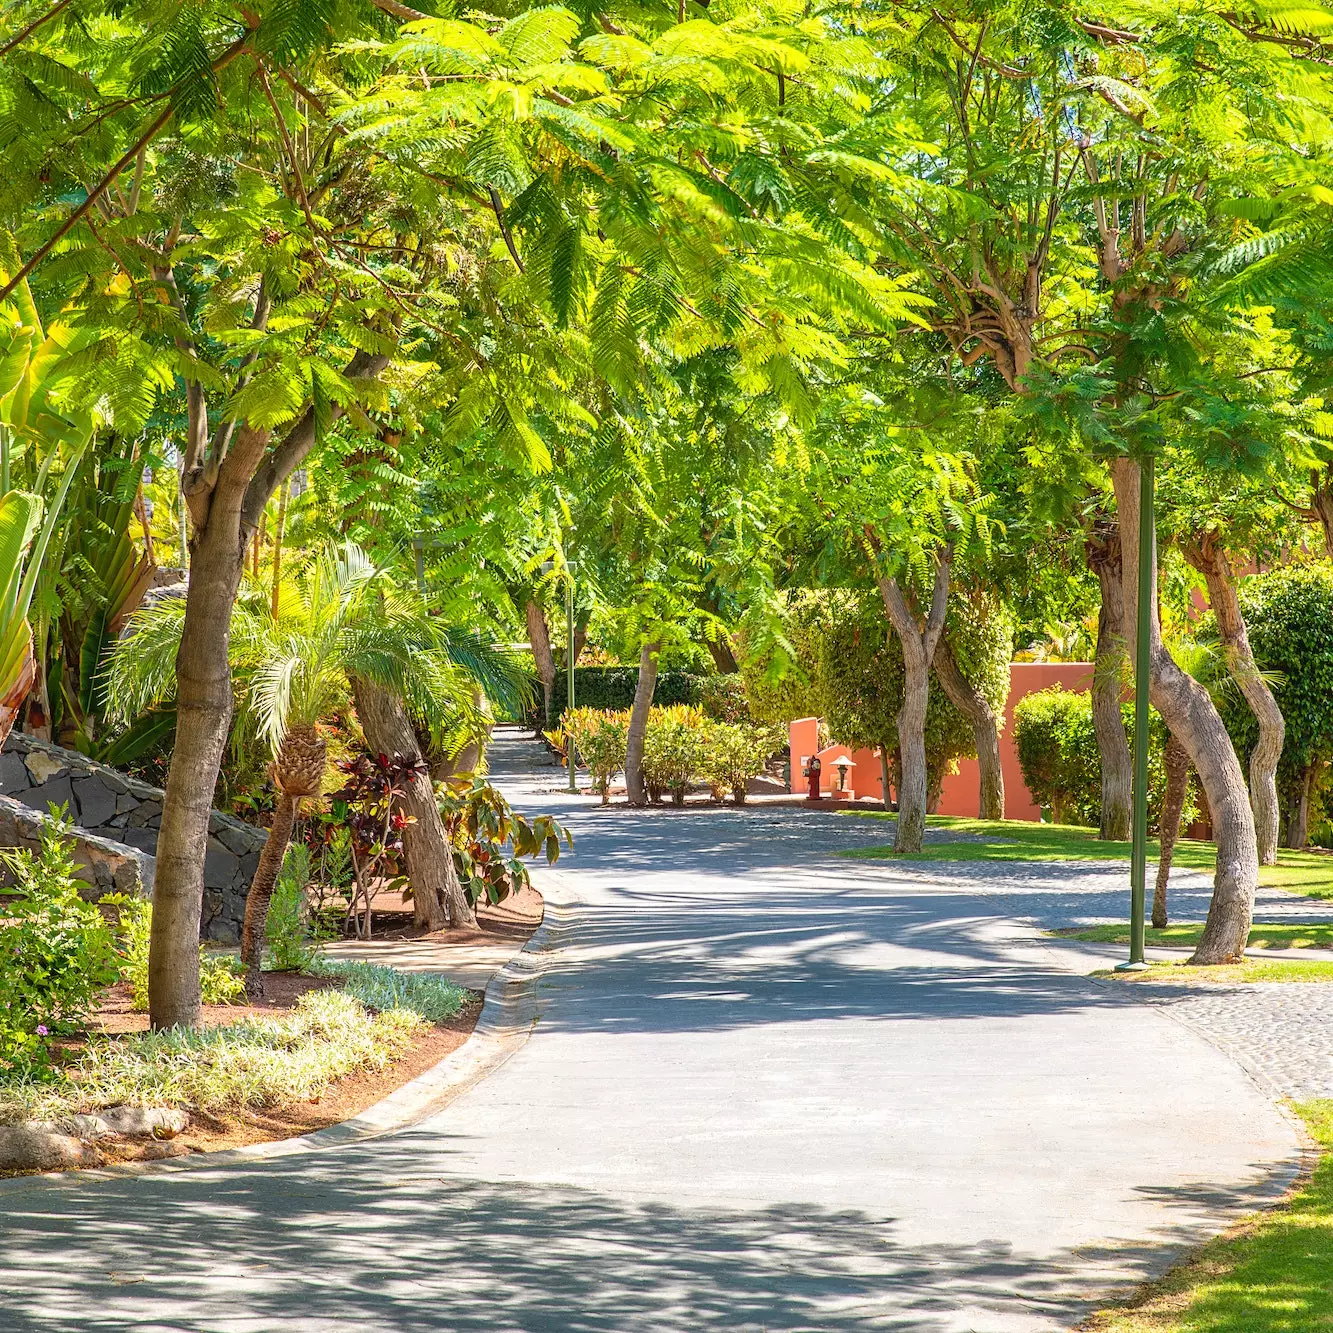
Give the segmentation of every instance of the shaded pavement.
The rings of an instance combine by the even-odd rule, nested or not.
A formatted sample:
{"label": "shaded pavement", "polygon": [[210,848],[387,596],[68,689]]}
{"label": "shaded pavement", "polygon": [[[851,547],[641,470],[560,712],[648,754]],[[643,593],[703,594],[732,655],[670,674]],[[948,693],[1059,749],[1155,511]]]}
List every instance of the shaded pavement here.
{"label": "shaded pavement", "polygon": [[883,824],[790,809],[609,811],[558,795],[559,771],[533,769],[535,748],[511,738],[496,748],[495,776],[525,808],[560,812],[576,830],[577,853],[540,878],[560,940],[539,983],[539,1018],[529,1043],[483,1083],[431,1120],[380,1140],[298,1156],[125,1178],[40,1180],[0,1187],[0,1330],[381,1330],[896,1329],[938,1333],[1025,1333],[1071,1327],[1103,1291],[1160,1271],[1176,1252],[1278,1191],[1300,1157],[1296,1129],[1236,1063],[1167,1011],[1070,972],[1031,927],[1044,895],[1067,914],[1113,893],[1114,870],[1042,866],[996,883],[994,865],[900,865],[833,858],[834,850],[885,841]]}

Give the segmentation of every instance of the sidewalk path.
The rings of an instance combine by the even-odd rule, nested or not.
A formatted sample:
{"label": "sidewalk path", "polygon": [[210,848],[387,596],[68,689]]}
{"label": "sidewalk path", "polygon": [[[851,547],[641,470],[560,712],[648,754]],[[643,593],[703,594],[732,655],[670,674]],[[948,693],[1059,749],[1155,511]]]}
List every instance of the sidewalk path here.
{"label": "sidewalk path", "polygon": [[1160,1271],[1175,1252],[1276,1193],[1300,1160],[1298,1131],[1236,1062],[1163,1007],[1066,970],[1063,954],[1022,918],[1082,916],[1122,915],[1115,868],[1033,867],[1033,876],[971,863],[943,882],[939,866],[834,859],[834,849],[885,841],[883,824],[789,809],[608,811],[558,795],[559,769],[532,770],[533,750],[512,738],[498,746],[495,774],[522,808],[560,811],[576,829],[577,852],[540,881],[565,940],[543,977],[534,1036],[504,1067],[437,1117],[396,1136],[322,1153],[126,1179],[40,1181],[0,1193],[0,1331],[206,1330],[210,1333],[485,1331],[900,1330],[916,1333],[1039,1333],[1072,1327],[1105,1288]]}

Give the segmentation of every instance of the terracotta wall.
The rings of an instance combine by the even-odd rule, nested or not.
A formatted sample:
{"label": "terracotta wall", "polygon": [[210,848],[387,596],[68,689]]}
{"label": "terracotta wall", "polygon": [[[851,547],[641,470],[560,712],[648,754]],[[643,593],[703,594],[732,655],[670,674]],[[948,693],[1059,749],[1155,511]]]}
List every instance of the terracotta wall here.
{"label": "terracotta wall", "polygon": [[[1000,743],[1001,759],[1005,782],[1007,818],[1038,822],[1041,816],[1024,783],[1012,737],[1014,708],[1025,695],[1057,684],[1077,692],[1091,688],[1092,663],[1021,663],[1012,664],[1010,691]],[[819,753],[822,761],[821,790],[827,796],[836,785],[837,776],[832,760],[846,754],[856,766],[849,771],[847,786],[858,796],[883,799],[878,752],[867,750],[848,751],[846,747],[834,744]],[[959,772],[944,778],[938,814],[976,817],[979,812],[979,774],[976,760],[960,760]],[[816,750],[819,719],[807,718],[790,723],[791,759],[791,791],[803,794],[809,789],[801,770],[802,762]]]}

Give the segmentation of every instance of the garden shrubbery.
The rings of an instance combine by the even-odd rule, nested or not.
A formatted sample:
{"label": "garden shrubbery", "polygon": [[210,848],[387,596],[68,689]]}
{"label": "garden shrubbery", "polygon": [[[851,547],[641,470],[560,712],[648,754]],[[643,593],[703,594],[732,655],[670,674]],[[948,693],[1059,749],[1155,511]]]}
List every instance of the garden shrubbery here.
{"label": "garden shrubbery", "polygon": [[[779,731],[742,722],[719,721],[709,717],[701,707],[681,704],[651,708],[644,743],[644,777],[650,800],[659,804],[667,795],[677,804],[683,804],[688,787],[695,781],[705,781],[718,801],[729,792],[737,804],[744,803],[747,781],[763,772],[767,759],[781,748],[785,736]],[[624,767],[630,712],[580,708],[564,714],[563,730],[574,738],[580,760],[586,765],[604,802],[608,802],[611,778]]]}
{"label": "garden shrubbery", "polygon": [[0,1074],[44,1065],[50,1042],[59,1035],[75,1031],[95,1008],[99,991],[118,979],[119,963],[114,936],[101,911],[79,895],[85,884],[78,876],[67,833],[69,824],[63,815],[43,828],[37,852],[22,849],[0,852],[14,887],[0,891]]}
{"label": "garden shrubbery", "polygon": [[[1096,826],[1100,821],[1101,761],[1092,719],[1091,693],[1069,691],[1058,685],[1025,696],[1014,709],[1014,739],[1025,782],[1035,802],[1049,809],[1054,823]],[[1163,756],[1168,732],[1158,712],[1150,712],[1148,824],[1156,829],[1167,785]],[[1188,826],[1198,815],[1192,778],[1181,823]],[[1123,704],[1121,717],[1133,752],[1133,705]]]}

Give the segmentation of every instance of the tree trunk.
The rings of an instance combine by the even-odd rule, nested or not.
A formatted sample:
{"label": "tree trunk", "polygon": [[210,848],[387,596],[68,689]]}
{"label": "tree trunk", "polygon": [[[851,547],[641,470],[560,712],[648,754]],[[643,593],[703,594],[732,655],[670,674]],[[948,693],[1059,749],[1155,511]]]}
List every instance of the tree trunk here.
{"label": "tree trunk", "polygon": [[981,819],[1002,820],[1005,816],[1005,795],[996,716],[989,703],[967,680],[958,666],[946,633],[942,633],[935,650],[933,665],[936,677],[950,701],[968,720],[972,726],[980,777],[979,812]]}
{"label": "tree trunk", "polygon": [[638,807],[647,804],[647,794],[642,773],[642,760],[647,724],[658,672],[658,656],[661,646],[661,640],[645,643],[642,648],[637,684],[628,728],[625,769],[628,802]]}
{"label": "tree trunk", "polygon": [[720,635],[716,638],[705,637],[705,644],[713,660],[716,671],[720,674],[736,674],[739,670],[739,666],[731,646],[728,635]]}
{"label": "tree trunk", "polygon": [[199,938],[203,893],[203,874],[214,790],[228,735],[233,703],[229,662],[229,640],[232,610],[241,578],[246,541],[240,525],[241,492],[219,483],[211,500],[207,525],[196,531],[181,641],[176,661],[178,723],[166,785],[157,850],[149,960],[150,1021],[154,1030],[198,1025],[200,1018],[199,975]]}
{"label": "tree trunk", "polygon": [[539,739],[542,731],[552,724],[552,704],[556,679],[556,667],[551,647],[549,632],[543,609],[535,599],[528,598],[525,610],[530,644],[542,689],[543,701],[542,721],[537,732]]}
{"label": "tree trunk", "polygon": [[1228,671],[1238,685],[1258,725],[1258,739],[1249,761],[1250,796],[1260,865],[1276,865],[1279,827],[1279,804],[1275,775],[1285,739],[1285,723],[1278,703],[1261,676],[1248,641],[1247,631],[1236,592],[1234,575],[1225,550],[1219,545],[1216,533],[1203,533],[1181,547],[1187,561],[1204,575]]}
{"label": "tree trunk", "polygon": [[280,791],[269,831],[247,895],[241,939],[240,958],[246,967],[245,988],[247,998],[253,1000],[262,999],[264,994],[262,963],[269,907],[290,839],[300,799]]}
{"label": "tree trunk", "polygon": [[928,780],[924,731],[928,703],[931,665],[943,628],[946,613],[952,550],[946,545],[936,565],[929,611],[923,622],[894,578],[877,577],[886,610],[900,641],[904,660],[904,695],[897,719],[899,748],[898,787],[898,814],[895,833],[895,851],[901,853],[919,852],[923,844],[928,798]]}
{"label": "tree trunk", "polygon": [[[1204,931],[1190,962],[1199,966],[1226,962],[1242,957],[1251,924],[1258,868],[1255,828],[1242,768],[1221,719],[1205,688],[1179,668],[1162,642],[1155,596],[1149,613],[1150,697],[1169,728],[1183,743],[1205,790],[1212,815],[1217,852],[1214,890]],[[1125,575],[1122,580],[1128,646],[1132,648],[1137,612],[1137,579],[1131,574],[1136,569],[1140,523],[1139,505],[1140,467],[1134,460],[1116,459],[1111,470],[1120,519]],[[1155,588],[1155,549],[1152,554]]]}
{"label": "tree trunk", "polygon": [[[402,803],[404,813],[413,820],[402,830],[407,875],[412,885],[414,925],[424,932],[436,931],[450,924],[469,929],[477,929],[476,917],[457,877],[449,841],[430,779],[423,773],[408,781]],[[420,760],[421,753],[415,732],[400,699],[362,676],[352,680],[357,716],[369,745],[378,752]]]}
{"label": "tree trunk", "polygon": [[1101,800],[1100,839],[1126,842],[1131,837],[1132,761],[1121,708],[1125,668],[1124,595],[1122,591],[1123,568],[1119,527],[1102,519],[1086,543],[1087,562],[1098,578],[1101,592],[1095,663],[1091,692],[1092,718],[1101,762]]}
{"label": "tree trunk", "polygon": [[1159,830],[1160,854],[1152,910],[1152,926],[1161,930],[1168,925],[1167,900],[1168,884],[1175,846],[1179,836],[1180,824],[1188,786],[1189,758],[1187,750],[1173,733],[1168,737],[1164,757],[1167,782]]}
{"label": "tree trunk", "polygon": [[1310,763],[1303,771],[1299,798],[1293,816],[1289,821],[1287,835],[1287,848],[1298,850],[1305,848],[1308,842],[1309,813],[1316,768],[1316,764]]}

